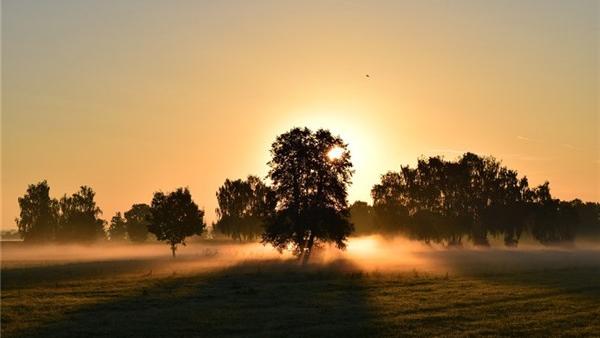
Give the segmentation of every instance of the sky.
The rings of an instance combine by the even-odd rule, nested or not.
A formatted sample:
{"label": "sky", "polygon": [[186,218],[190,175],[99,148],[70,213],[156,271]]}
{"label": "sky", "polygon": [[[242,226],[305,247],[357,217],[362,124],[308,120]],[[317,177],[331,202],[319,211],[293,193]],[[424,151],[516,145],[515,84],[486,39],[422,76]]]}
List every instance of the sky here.
{"label": "sky", "polygon": [[563,199],[600,200],[599,95],[599,1],[307,1],[3,0],[1,10],[2,105],[1,134],[2,229],[16,228],[14,221],[19,212],[17,198],[25,193],[28,184],[48,179],[53,197],[74,193],[81,185],[91,185],[107,221],[117,211],[126,211],[133,203],[150,202],[153,193],[188,185],[197,204],[206,210],[208,223],[215,221],[216,191],[225,179],[268,174],[269,147],[277,135],[297,126],[329,129],[349,143],[355,171],[349,199],[371,201],[370,190],[384,172],[415,164],[420,156],[441,155],[450,160],[467,151],[494,156],[538,185],[549,179],[552,194]]}

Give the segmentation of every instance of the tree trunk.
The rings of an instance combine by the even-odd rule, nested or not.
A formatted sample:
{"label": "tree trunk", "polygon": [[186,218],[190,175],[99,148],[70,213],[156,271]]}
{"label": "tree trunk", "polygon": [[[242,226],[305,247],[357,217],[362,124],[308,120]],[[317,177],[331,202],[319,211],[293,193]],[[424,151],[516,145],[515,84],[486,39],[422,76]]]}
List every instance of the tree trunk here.
{"label": "tree trunk", "polygon": [[308,263],[314,244],[314,234],[311,233],[311,234],[308,241],[305,252],[303,254],[302,261],[302,265],[306,265]]}
{"label": "tree trunk", "polygon": [[171,244],[172,257],[175,258],[176,256],[176,246],[175,244]]}

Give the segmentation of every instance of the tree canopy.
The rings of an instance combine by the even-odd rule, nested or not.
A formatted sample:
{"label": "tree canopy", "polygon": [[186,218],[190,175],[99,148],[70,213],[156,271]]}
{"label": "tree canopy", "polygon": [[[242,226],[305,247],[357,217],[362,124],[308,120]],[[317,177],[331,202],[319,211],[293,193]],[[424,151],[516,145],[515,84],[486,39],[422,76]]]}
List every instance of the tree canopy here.
{"label": "tree canopy", "polygon": [[126,222],[124,218],[122,217],[121,212],[117,212],[111,219],[110,224],[108,229],[108,233],[110,241],[125,241],[127,238],[127,233]]}
{"label": "tree canopy", "polygon": [[85,186],[81,186],[80,190],[70,196],[64,195],[59,202],[60,209],[59,226],[57,234],[57,239],[61,241],[74,242],[89,242],[105,238],[105,234],[104,227],[106,222],[98,217],[102,214],[101,210],[96,204],[95,199],[95,193],[92,188]]}
{"label": "tree canopy", "polygon": [[550,244],[573,240],[575,230],[579,222],[578,213],[572,203],[559,201],[551,196],[548,182],[530,189],[527,177],[519,178],[517,172],[506,167],[492,157],[482,157],[472,153],[466,153],[456,161],[448,161],[436,156],[419,160],[415,168],[404,167],[398,172],[389,172],[382,176],[381,182],[373,187],[372,194],[374,205],[375,221],[382,232],[403,232],[411,237],[428,242],[442,242],[448,245],[461,245],[462,238],[469,238],[475,245],[489,245],[488,235],[502,235],[506,245],[515,247],[524,231],[528,231],[543,244]]}
{"label": "tree canopy", "polygon": [[[291,246],[295,254],[303,257],[307,261],[314,247],[320,243],[333,242],[338,248],[345,248],[347,236],[354,230],[348,218],[347,188],[351,182],[353,172],[349,152],[347,146],[340,137],[334,136],[327,130],[320,129],[314,132],[306,128],[296,128],[278,136],[270,149],[272,158],[268,164],[270,168],[269,174],[276,203],[276,211],[267,224],[262,238],[264,243],[269,243],[281,250]],[[339,149],[339,155],[332,159],[326,155],[333,149]]]}
{"label": "tree canopy", "polygon": [[49,197],[50,188],[48,184],[45,180],[36,184],[29,185],[24,196],[17,199],[21,210],[20,217],[15,220],[18,228],[19,233],[25,242],[36,242],[49,241],[55,238],[58,224],[59,214],[59,209],[58,200]]}
{"label": "tree canopy", "polygon": [[351,223],[355,226],[355,235],[367,235],[372,234],[376,232],[374,217],[374,211],[372,207],[367,202],[361,201],[356,201],[350,206],[349,210]]}
{"label": "tree canopy", "polygon": [[218,205],[216,212],[218,219],[214,226],[215,230],[236,240],[251,240],[261,236],[264,230],[264,225],[267,217],[271,216],[275,208],[275,201],[272,190],[267,186],[256,176],[250,176],[245,180],[238,179],[233,181],[228,179],[223,184],[218,190],[216,194]]}
{"label": "tree canopy", "polygon": [[145,242],[147,239],[149,231],[148,232],[149,219],[151,215],[151,209],[149,205],[142,203],[132,205],[131,209],[127,211],[124,215],[126,220],[126,228],[129,239],[133,242]]}
{"label": "tree canopy", "polygon": [[188,188],[179,188],[167,194],[160,192],[155,193],[151,204],[148,230],[155,235],[159,241],[165,241],[169,244],[174,258],[178,243],[179,244],[185,245],[185,238],[194,235],[200,235],[206,227],[203,219],[204,215],[204,211],[198,208],[197,204],[192,199],[191,194]]}

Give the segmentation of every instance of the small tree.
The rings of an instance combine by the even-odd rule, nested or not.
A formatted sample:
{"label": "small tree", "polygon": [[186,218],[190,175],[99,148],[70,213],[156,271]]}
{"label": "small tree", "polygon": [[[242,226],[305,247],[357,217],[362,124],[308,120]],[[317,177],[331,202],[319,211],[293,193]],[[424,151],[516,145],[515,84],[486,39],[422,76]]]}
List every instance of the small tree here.
{"label": "small tree", "polygon": [[313,132],[307,128],[295,128],[279,136],[272,145],[269,177],[273,183],[272,187],[277,203],[277,211],[267,224],[263,238],[263,243],[269,243],[281,250],[291,246],[295,254],[303,258],[303,263],[307,262],[314,247],[320,243],[333,242],[339,248],[345,248],[347,237],[354,229],[348,218],[347,188],[350,184],[353,171],[347,146],[340,137],[333,136],[329,131],[321,129]]}
{"label": "small tree", "polygon": [[58,200],[50,198],[49,194],[50,188],[46,180],[36,184],[32,184],[28,186],[26,194],[22,197],[18,198],[18,202],[21,210],[20,217],[15,220],[17,225],[19,234],[24,241],[29,242],[51,241],[55,239],[56,229],[59,215]]}
{"label": "small tree", "polygon": [[57,239],[61,241],[90,242],[105,237],[104,227],[106,222],[98,217],[103,213],[94,200],[95,194],[91,187],[82,186],[79,191],[70,196],[63,196],[59,202],[61,214],[60,215],[59,230],[57,234]]}
{"label": "small tree", "polygon": [[117,212],[112,218],[109,226],[108,233],[110,241],[122,241],[126,240],[127,235],[127,231],[125,219],[122,217],[121,212]]}
{"label": "small tree", "polygon": [[124,216],[126,220],[126,228],[129,239],[133,242],[146,242],[148,235],[148,230],[149,220],[151,213],[150,207],[146,204],[134,204],[129,211],[125,212]]}
{"label": "small tree", "polygon": [[259,236],[263,231],[266,218],[271,215],[274,210],[274,200],[272,190],[267,186],[256,176],[248,176],[247,180],[243,180],[239,179],[234,181],[227,179],[223,185],[219,189],[216,194],[219,207],[216,210],[218,221],[214,224],[214,228],[221,233],[229,236],[233,239],[240,240],[251,240]]}
{"label": "small tree", "polygon": [[190,192],[188,188],[180,188],[175,191],[167,194],[160,192],[155,193],[151,204],[150,215],[148,230],[156,236],[158,240],[165,241],[170,245],[173,257],[177,256],[175,253],[178,244],[185,245],[185,238],[194,235],[200,235],[206,226],[203,220],[204,212],[193,201]]}

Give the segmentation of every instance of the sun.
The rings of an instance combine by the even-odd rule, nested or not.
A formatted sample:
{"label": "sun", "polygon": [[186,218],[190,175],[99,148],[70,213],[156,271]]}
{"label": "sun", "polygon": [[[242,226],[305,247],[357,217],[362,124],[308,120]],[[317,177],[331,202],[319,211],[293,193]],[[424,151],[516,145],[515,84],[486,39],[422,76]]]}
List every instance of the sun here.
{"label": "sun", "polygon": [[327,156],[331,162],[339,159],[343,156],[344,152],[344,150],[342,147],[338,146],[334,146],[328,151]]}

